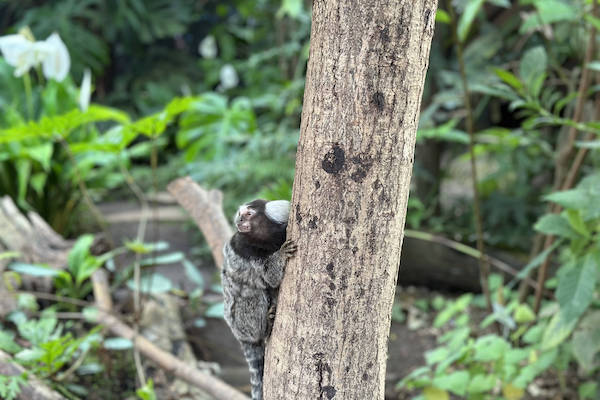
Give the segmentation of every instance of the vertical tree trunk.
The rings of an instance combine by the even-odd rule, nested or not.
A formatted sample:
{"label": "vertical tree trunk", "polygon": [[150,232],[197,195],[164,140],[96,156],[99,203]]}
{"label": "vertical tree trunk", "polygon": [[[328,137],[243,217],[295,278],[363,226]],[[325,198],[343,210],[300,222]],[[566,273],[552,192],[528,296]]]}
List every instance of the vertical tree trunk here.
{"label": "vertical tree trunk", "polygon": [[367,0],[357,1],[332,0],[314,2],[310,53],[288,236],[298,243],[298,254],[289,262],[281,289],[276,320],[267,354],[264,392],[266,400],[317,399],[371,400],[384,398],[384,387],[388,336],[405,219],[419,110],[435,19],[437,0]]}

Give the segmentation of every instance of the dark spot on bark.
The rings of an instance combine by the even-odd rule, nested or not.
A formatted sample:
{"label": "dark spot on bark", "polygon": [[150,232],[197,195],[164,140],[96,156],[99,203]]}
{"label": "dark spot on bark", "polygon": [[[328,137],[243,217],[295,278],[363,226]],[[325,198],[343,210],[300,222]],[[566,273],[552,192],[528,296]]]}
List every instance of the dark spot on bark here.
{"label": "dark spot on bark", "polygon": [[353,247],[352,250],[351,250],[354,255],[358,252],[358,247]]}
{"label": "dark spot on bark", "polygon": [[332,281],[329,285],[330,290],[335,290],[336,288],[336,286]]}
{"label": "dark spot on bark", "polygon": [[315,189],[319,189],[321,185],[319,181],[317,179],[315,182]]}
{"label": "dark spot on bark", "polygon": [[298,204],[296,207],[296,221],[299,226],[303,218],[302,217],[300,211],[300,207]]}
{"label": "dark spot on bark", "polygon": [[366,367],[368,368],[366,369],[369,369],[373,367],[373,363],[371,362],[369,362]]}
{"label": "dark spot on bark", "polygon": [[372,104],[376,107],[379,112],[383,112],[385,105],[385,99],[383,93],[382,93],[378,91],[373,94],[371,101]]}
{"label": "dark spot on bark", "polygon": [[365,177],[373,164],[372,158],[363,154],[359,155],[351,158],[352,164],[356,165],[356,169],[351,175],[351,179],[358,183],[360,183]]}
{"label": "dark spot on bark", "polygon": [[367,381],[369,378],[367,373],[364,373],[362,376],[362,380],[365,381]]}
{"label": "dark spot on bark", "polygon": [[333,263],[329,263],[326,267],[326,270],[328,274],[331,279],[335,279],[334,269],[334,265]]}
{"label": "dark spot on bark", "polygon": [[309,222],[308,225],[309,228],[311,229],[315,229],[317,228],[317,224],[318,218],[316,217],[312,217]]}
{"label": "dark spot on bark", "polygon": [[328,399],[332,399],[336,394],[336,389],[332,386],[323,386],[321,389],[323,395],[324,393],[327,398]]}
{"label": "dark spot on bark", "polygon": [[364,296],[365,292],[365,291],[362,287],[360,288],[359,289],[358,297],[361,298]]}
{"label": "dark spot on bark", "polygon": [[350,368],[348,365],[345,369],[345,372],[348,373],[350,369]]}
{"label": "dark spot on bark", "polygon": [[386,27],[380,30],[380,38],[382,42],[387,43],[390,41],[389,30],[389,29],[390,28]]}
{"label": "dark spot on bark", "polygon": [[429,28],[431,14],[431,10],[427,9],[425,12],[424,16],[425,18],[425,22],[424,26],[427,31]]}
{"label": "dark spot on bark", "polygon": [[351,174],[351,179],[357,183],[359,183],[364,179],[366,175],[366,171],[365,171],[362,169],[358,169],[358,170]]}
{"label": "dark spot on bark", "polygon": [[331,368],[327,362],[323,361],[325,355],[322,353],[315,353],[312,358],[316,360],[315,366],[318,377],[318,386],[320,393],[320,399],[324,399],[323,398],[324,393],[329,400],[335,396],[336,392],[335,387],[326,384],[331,382],[331,378],[332,372]]}
{"label": "dark spot on bark", "polygon": [[341,171],[344,165],[345,161],[345,153],[343,149],[339,145],[335,144],[327,153],[324,158],[322,162],[322,167],[324,171],[330,174],[336,174]]}
{"label": "dark spot on bark", "polygon": [[346,290],[348,287],[347,281],[347,277],[346,275],[342,275],[341,277],[341,281],[340,288],[342,290]]}
{"label": "dark spot on bark", "polygon": [[331,308],[337,303],[337,302],[331,293],[328,293],[326,297],[325,295],[325,301],[327,305]]}

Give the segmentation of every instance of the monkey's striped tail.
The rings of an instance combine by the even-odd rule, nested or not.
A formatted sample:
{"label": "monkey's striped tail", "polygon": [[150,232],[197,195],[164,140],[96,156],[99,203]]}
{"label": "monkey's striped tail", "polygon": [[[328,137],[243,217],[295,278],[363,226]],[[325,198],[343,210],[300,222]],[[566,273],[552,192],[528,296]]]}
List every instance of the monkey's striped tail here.
{"label": "monkey's striped tail", "polygon": [[246,360],[249,366],[251,389],[251,396],[252,400],[262,400],[264,361],[265,346],[261,343],[240,342]]}

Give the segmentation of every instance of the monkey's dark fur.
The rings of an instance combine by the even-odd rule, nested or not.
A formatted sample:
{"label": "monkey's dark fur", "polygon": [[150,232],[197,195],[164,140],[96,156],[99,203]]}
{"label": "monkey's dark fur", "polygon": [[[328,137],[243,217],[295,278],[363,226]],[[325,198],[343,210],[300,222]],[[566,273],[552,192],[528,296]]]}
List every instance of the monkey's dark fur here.
{"label": "monkey's dark fur", "polygon": [[237,231],[224,247],[224,263],[221,275],[224,297],[225,311],[224,316],[234,335],[240,343],[250,370],[252,400],[262,400],[262,385],[264,361],[265,342],[270,334],[279,286],[283,277],[286,261],[296,252],[296,246],[290,241],[285,241],[287,223],[289,212],[289,201],[274,201],[256,200],[240,207],[234,219]]}

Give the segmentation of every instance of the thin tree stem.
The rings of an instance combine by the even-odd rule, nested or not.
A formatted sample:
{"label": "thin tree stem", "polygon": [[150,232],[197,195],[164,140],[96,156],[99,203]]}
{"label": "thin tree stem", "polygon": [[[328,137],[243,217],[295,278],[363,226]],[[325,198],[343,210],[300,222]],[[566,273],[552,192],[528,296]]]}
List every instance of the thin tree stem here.
{"label": "thin tree stem", "polygon": [[477,185],[478,179],[474,148],[475,144],[474,119],[472,105],[470,99],[470,95],[463,53],[463,48],[457,34],[456,15],[450,1],[447,1],[447,5],[452,21],[452,28],[453,40],[456,47],[459,68],[464,96],[464,102],[466,113],[466,126],[469,137],[469,148],[471,168],[471,179],[473,194],[473,199],[474,215],[477,237],[477,249],[480,255],[478,259],[480,272],[480,282],[486,301],[488,311],[492,312],[492,301],[489,286],[490,267],[489,262],[485,256],[485,249],[483,235],[483,222],[480,207],[480,198]]}

